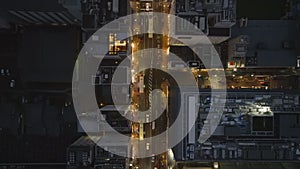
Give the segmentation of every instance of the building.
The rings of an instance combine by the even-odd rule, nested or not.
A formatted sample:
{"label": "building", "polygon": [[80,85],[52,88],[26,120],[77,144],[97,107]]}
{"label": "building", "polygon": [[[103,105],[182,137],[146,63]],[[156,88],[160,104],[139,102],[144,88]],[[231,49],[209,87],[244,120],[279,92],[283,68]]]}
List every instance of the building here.
{"label": "building", "polygon": [[[81,9],[83,37],[83,42],[87,41],[88,38],[100,28],[110,22],[120,17],[125,16],[129,13],[130,9],[129,0],[118,2],[121,0],[101,0],[103,1],[95,0],[83,0],[85,1],[81,1]],[[128,5],[120,5],[123,4],[123,3]]]}
{"label": "building", "polygon": [[[217,102],[222,102],[221,98],[212,98],[210,92],[202,89],[199,94],[187,93],[180,96],[182,97],[176,97],[177,89],[171,89],[172,105],[177,105],[178,99],[186,100],[186,104],[182,105],[187,113],[183,121],[182,126],[177,126],[182,131],[191,128],[187,136],[173,149],[176,161],[209,161],[213,160],[218,161],[252,160],[269,161],[296,161],[300,160],[299,133],[300,128],[298,123],[299,113],[299,93],[294,91],[276,91],[254,90],[231,90],[227,91],[227,100],[221,116],[217,126],[212,122],[218,115],[216,114],[210,119],[208,112],[211,111],[211,105]],[[205,135],[212,135],[209,139],[202,143],[200,137],[205,138]],[[170,111],[175,112],[179,107],[172,106]]]}
{"label": "building", "polygon": [[[200,30],[207,35],[213,44],[218,44],[226,40],[231,37],[231,28],[236,22],[236,1],[234,0],[193,0],[183,1],[185,0],[176,0],[176,10],[175,14],[178,16],[187,20],[193,24],[195,24],[198,28]],[[186,29],[184,23],[177,23],[177,29]]]}
{"label": "building", "polygon": [[297,63],[297,51],[296,42],[297,38],[294,36],[297,32],[296,21],[290,20],[248,20],[247,25],[241,27],[237,25],[233,27],[233,33],[231,38],[228,43],[229,48],[228,53],[228,68],[238,67],[257,68],[261,67],[268,68],[280,68],[295,67]]}
{"label": "building", "polygon": [[127,161],[125,157],[116,155],[110,152],[113,152],[117,151],[124,154],[124,156],[128,156],[125,154],[128,153],[129,148],[128,147],[128,140],[123,140],[123,142],[119,140],[118,146],[116,146],[116,143],[110,140],[111,144],[104,145],[100,144],[104,147],[99,147],[98,142],[104,141],[104,136],[98,136],[83,136],[79,138],[68,147],[67,152],[67,169],[76,169],[82,167],[92,167],[96,169],[107,169],[111,168],[120,169],[126,169],[126,161]]}

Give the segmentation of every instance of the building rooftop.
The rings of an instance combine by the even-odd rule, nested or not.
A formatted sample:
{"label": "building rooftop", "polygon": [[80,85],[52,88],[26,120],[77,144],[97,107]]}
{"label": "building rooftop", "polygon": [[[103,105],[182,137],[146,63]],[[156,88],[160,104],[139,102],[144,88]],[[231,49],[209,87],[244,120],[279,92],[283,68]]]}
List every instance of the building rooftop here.
{"label": "building rooftop", "polygon": [[268,162],[246,162],[232,163],[226,162],[228,163],[222,163],[220,164],[222,168],[223,169],[264,169],[268,168],[277,169],[292,169],[299,168],[300,164],[298,163],[284,163],[280,162],[276,163]]}
{"label": "building rooftop", "polygon": [[232,37],[237,37],[242,35],[246,35],[250,38],[247,46],[247,50],[246,57],[257,57],[257,67],[287,67],[296,65],[296,55],[295,44],[296,42],[295,35],[297,32],[296,25],[296,21],[286,20],[249,20],[246,27],[240,27],[237,25],[232,28]]}

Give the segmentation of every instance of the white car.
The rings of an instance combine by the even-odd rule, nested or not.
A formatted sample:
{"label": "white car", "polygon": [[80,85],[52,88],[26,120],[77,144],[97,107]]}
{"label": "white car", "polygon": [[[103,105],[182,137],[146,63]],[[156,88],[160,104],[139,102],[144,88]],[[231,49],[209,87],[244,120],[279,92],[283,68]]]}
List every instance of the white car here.
{"label": "white car", "polygon": [[153,121],[152,124],[152,130],[156,129],[155,128],[155,121]]}
{"label": "white car", "polygon": [[148,114],[146,114],[146,123],[149,123],[150,121],[150,115]]}
{"label": "white car", "polygon": [[140,93],[144,93],[144,75],[141,75],[139,78],[139,91]]}
{"label": "white car", "polygon": [[146,11],[149,11],[151,7],[151,4],[150,3],[146,3]]}

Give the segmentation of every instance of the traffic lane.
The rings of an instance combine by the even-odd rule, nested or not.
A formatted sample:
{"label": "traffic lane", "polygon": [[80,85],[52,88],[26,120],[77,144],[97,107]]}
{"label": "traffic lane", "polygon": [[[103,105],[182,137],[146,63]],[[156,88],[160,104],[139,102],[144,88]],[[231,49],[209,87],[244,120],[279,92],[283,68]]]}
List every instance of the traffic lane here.
{"label": "traffic lane", "polygon": [[[151,158],[145,158],[143,159],[139,159],[141,166],[141,168],[152,168],[151,165]],[[145,43],[143,45],[144,48],[149,47],[147,48],[152,47],[157,47],[157,45],[154,41],[153,43],[153,39],[152,37],[151,41],[145,40],[147,39],[146,35],[144,35]],[[147,124],[145,124],[146,137],[151,137],[152,135],[151,125]],[[147,21],[144,21],[145,24],[143,24],[144,28],[146,27],[147,23]],[[149,43],[147,46],[147,42],[150,42],[152,43]],[[143,105],[144,101],[141,102],[143,102],[142,105]],[[145,106],[141,106],[143,107]]]}
{"label": "traffic lane", "polygon": [[153,169],[153,167],[151,157],[146,157],[148,158],[144,158],[138,159],[139,163],[139,168],[142,169]]}

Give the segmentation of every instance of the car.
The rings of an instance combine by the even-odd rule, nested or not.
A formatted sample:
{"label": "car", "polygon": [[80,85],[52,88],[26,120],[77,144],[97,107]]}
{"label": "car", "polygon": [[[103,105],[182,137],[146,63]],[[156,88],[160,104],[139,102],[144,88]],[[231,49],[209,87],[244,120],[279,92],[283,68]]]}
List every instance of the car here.
{"label": "car", "polygon": [[151,162],[154,163],[155,161],[155,157],[154,153],[151,157]]}
{"label": "car", "polygon": [[148,114],[146,114],[146,123],[149,123],[150,121],[150,115]]}
{"label": "car", "polygon": [[156,129],[155,128],[155,121],[153,121],[152,124],[152,130]]}
{"label": "car", "polygon": [[104,78],[107,79],[109,78],[109,75],[108,74],[104,74]]}
{"label": "car", "polygon": [[144,75],[140,75],[139,80],[139,93],[144,93]]}
{"label": "car", "polygon": [[146,11],[152,10],[151,9],[151,4],[150,3],[146,3],[145,7],[146,5]]}
{"label": "car", "polygon": [[215,169],[219,169],[219,163],[217,162],[213,162],[213,168]]}

